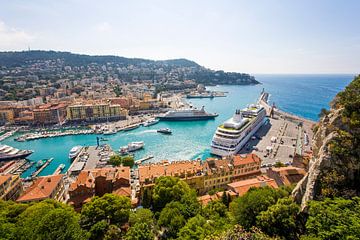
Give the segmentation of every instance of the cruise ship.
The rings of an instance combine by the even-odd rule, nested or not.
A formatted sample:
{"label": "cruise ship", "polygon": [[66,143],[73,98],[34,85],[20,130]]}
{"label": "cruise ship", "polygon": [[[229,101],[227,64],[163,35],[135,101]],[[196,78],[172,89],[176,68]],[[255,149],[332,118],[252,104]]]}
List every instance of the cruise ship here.
{"label": "cruise ship", "polygon": [[16,148],[6,145],[0,144],[0,161],[4,161],[16,159],[22,159],[27,157],[33,153],[33,151],[29,150],[20,150]]}
{"label": "cruise ship", "polygon": [[217,129],[213,137],[211,147],[211,153],[215,155],[222,156],[227,156],[235,154],[239,152],[240,150],[247,142],[265,122],[266,112],[265,108],[260,105],[255,105],[253,104],[242,110],[236,110],[234,116],[226,121],[221,125]]}
{"label": "cruise ship", "polygon": [[219,115],[215,113],[209,113],[205,112],[204,107],[204,105],[200,110],[196,109],[181,109],[169,111],[163,115],[157,117],[161,120],[172,121],[183,121],[200,120],[204,120],[213,119]]}

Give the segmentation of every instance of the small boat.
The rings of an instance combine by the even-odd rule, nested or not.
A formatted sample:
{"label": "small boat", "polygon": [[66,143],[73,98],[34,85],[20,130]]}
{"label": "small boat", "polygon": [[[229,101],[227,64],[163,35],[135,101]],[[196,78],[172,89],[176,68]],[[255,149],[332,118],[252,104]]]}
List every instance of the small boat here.
{"label": "small boat", "polygon": [[101,136],[100,141],[108,141],[108,139],[102,137]]}
{"label": "small boat", "polygon": [[157,130],[158,133],[167,134],[172,134],[172,133],[171,129],[167,128],[162,128]]}
{"label": "small boat", "polygon": [[103,135],[110,135],[118,133],[117,132],[117,131],[113,129],[108,129],[110,130],[105,130],[103,133]]}
{"label": "small boat", "polygon": [[136,125],[130,126],[122,130],[125,131],[129,131],[137,128],[141,126],[138,124]]}
{"label": "small boat", "polygon": [[63,170],[65,168],[65,164],[60,164],[59,167],[60,170]]}
{"label": "small boat", "polygon": [[81,151],[83,147],[79,145],[78,146],[74,146],[70,151],[69,154],[69,158],[72,159],[76,158]]}
{"label": "small boat", "polygon": [[37,160],[36,167],[37,169],[41,168],[47,161],[49,159],[42,159],[38,161]]}
{"label": "small boat", "polygon": [[160,121],[159,119],[151,119],[147,120],[146,122],[144,122],[143,126],[146,127],[148,127],[154,125]]}
{"label": "small boat", "polygon": [[130,153],[128,152],[133,152],[141,149],[144,148],[144,144],[145,145],[143,141],[138,141],[140,142],[132,142],[130,143],[126,146],[122,146],[119,151],[120,153],[120,154],[124,155]]}

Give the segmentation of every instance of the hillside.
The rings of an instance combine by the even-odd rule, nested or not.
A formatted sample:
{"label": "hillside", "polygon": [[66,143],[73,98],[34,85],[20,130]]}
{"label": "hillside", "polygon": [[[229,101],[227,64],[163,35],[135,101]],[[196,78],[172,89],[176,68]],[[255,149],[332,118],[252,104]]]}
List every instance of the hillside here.
{"label": "hillside", "polygon": [[308,201],[313,199],[320,200],[328,197],[332,198],[337,197],[351,198],[360,195],[360,185],[358,184],[360,180],[360,76],[358,76],[347,86],[345,90],[339,93],[332,102],[330,111],[322,111],[322,116],[320,121],[314,130],[314,156],[309,166],[309,171],[307,176],[298,184],[293,193],[296,200],[302,204],[302,208],[305,209]]}
{"label": "hillside", "polygon": [[[108,55],[104,56],[93,56],[81,54],[76,54],[68,52],[44,51],[36,51],[8,52],[0,52],[0,76],[6,76],[5,70],[10,70],[16,68],[27,68],[35,64],[45,63],[48,61],[56,62],[58,68],[62,70],[65,66],[76,67],[103,66],[112,67],[112,71],[104,71],[113,74],[117,74],[126,81],[130,81],[135,78],[142,80],[156,80],[163,79],[168,80],[169,76],[174,80],[178,80],[182,81],[187,79],[194,80],[198,83],[210,85],[219,84],[234,84],[239,85],[258,84],[254,77],[244,73],[237,73],[211,70],[201,66],[193,61],[185,59],[180,59],[162,60],[158,61],[138,58],[128,58]],[[35,74],[31,71],[24,71],[24,74]],[[128,71],[123,71],[125,69]]]}

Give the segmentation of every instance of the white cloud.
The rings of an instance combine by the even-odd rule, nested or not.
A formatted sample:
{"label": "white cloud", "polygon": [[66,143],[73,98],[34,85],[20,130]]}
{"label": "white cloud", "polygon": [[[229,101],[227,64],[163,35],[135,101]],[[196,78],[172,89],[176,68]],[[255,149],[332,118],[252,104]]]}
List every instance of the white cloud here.
{"label": "white cloud", "polygon": [[25,32],[25,31],[10,27],[7,25],[2,21],[0,21],[0,50],[13,50],[26,49],[34,39],[35,37]]}
{"label": "white cloud", "polygon": [[110,23],[106,22],[101,22],[103,23],[99,23],[95,25],[95,30],[102,33],[111,32],[113,28]]}

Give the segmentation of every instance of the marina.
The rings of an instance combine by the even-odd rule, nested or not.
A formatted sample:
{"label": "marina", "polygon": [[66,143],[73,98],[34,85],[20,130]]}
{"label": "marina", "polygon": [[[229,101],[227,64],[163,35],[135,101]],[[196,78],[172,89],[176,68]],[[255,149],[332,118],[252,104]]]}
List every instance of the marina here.
{"label": "marina", "polygon": [[[3,143],[20,149],[31,149],[35,152],[28,157],[31,163],[41,159],[53,157],[54,159],[39,175],[51,175],[61,163],[66,164],[65,172],[73,162],[68,157],[69,150],[76,145],[89,146],[96,145],[96,136],[108,140],[103,142],[108,144],[114,149],[119,149],[119,147],[135,141],[143,141],[147,147],[133,153],[136,160],[151,155],[155,156],[147,162],[154,163],[166,159],[170,161],[184,159],[205,159],[211,156],[210,151],[211,139],[217,127],[231,117],[236,109],[246,107],[249,103],[256,102],[263,87],[269,92],[269,107],[274,102],[282,110],[295,115],[306,116],[312,119],[316,120],[319,109],[326,106],[330,100],[346,83],[337,82],[326,77],[316,77],[321,86],[335,88],[332,92],[325,95],[319,95],[320,90],[309,76],[303,80],[299,77],[290,76],[298,81],[286,86],[289,80],[282,76],[276,76],[266,81],[266,78],[258,78],[265,84],[253,86],[228,86],[208,87],[209,90],[228,92],[227,97],[211,99],[206,98],[200,99],[186,99],[187,104],[199,107],[204,106],[208,112],[215,112],[220,115],[213,120],[207,121],[160,121],[155,125],[147,127],[140,127],[126,132],[120,131],[115,134],[105,136],[100,133],[85,135],[70,135],[52,138],[43,138],[28,142],[17,142],[12,139],[21,135],[17,133],[3,141]],[[250,139],[248,143],[254,144],[260,151],[256,153],[261,156],[265,155],[261,151],[265,151],[272,137],[277,134],[281,126],[280,121],[270,119],[274,134],[270,133],[265,128],[261,128],[256,136],[262,137],[261,141]],[[124,121],[106,123],[120,129],[130,125],[144,122],[155,115],[149,116],[134,116]],[[283,162],[289,161],[286,147],[279,147],[275,158],[263,159],[268,164],[281,156],[287,156]],[[174,138],[156,132],[159,128],[171,128]],[[292,136],[293,131],[289,129],[295,128],[297,133],[296,125],[288,124],[287,130],[284,135]],[[22,177],[30,176],[35,169],[34,165],[23,173]],[[309,107],[315,97],[319,99],[320,105]],[[298,90],[290,94],[289,90],[296,86]],[[311,133],[307,131],[308,139],[311,139]],[[267,134],[270,138],[264,138],[261,134]],[[183,98],[178,101],[184,102]],[[333,85],[338,83],[338,87]]]}
{"label": "marina", "polygon": [[39,173],[43,171],[51,162],[53,159],[54,158],[50,158],[45,160],[40,160],[38,161],[43,161],[43,162],[40,167],[40,164],[38,168],[37,166],[37,170],[32,173],[31,176],[33,178],[39,175]]}

